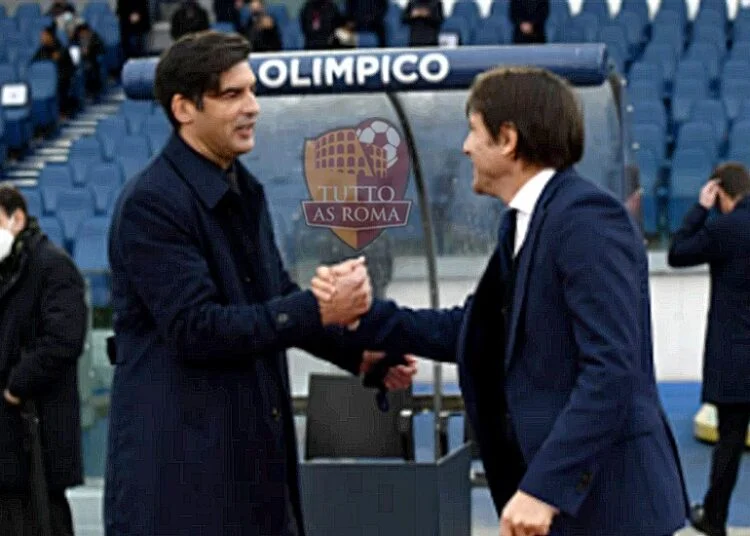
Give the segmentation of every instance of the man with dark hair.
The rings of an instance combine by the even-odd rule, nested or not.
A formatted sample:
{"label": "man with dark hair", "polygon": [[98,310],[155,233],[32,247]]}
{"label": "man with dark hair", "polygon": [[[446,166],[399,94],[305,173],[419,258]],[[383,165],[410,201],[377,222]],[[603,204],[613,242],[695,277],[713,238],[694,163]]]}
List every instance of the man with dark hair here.
{"label": "man with dark hair", "polygon": [[15,187],[4,185],[0,187],[0,342],[0,389],[3,395],[0,405],[0,533],[4,536],[26,536],[38,530],[38,515],[32,502],[31,441],[25,430],[24,422],[34,411],[39,420],[45,478],[49,496],[48,509],[54,536],[68,536],[74,534],[70,510],[65,494],[66,489],[83,483],[77,361],[82,354],[87,326],[87,310],[84,281],[69,256],[47,239],[40,229],[36,219],[28,214],[25,199]]}
{"label": "man with dark hair", "polygon": [[[704,352],[702,402],[716,405],[719,436],[713,455],[709,487],[702,505],[695,505],[691,512],[692,527],[710,536],[725,536],[731,495],[737,479],[741,459],[750,423],[750,305],[750,195],[750,173],[742,164],[731,162],[717,167],[700,193],[698,203],[686,214],[682,226],[676,234],[668,256],[668,263],[674,267],[694,266],[707,263],[710,271],[711,293]],[[707,217],[714,207],[720,212],[715,219]]]}
{"label": "man with dark hair", "polygon": [[195,0],[184,0],[180,6],[173,15],[171,20],[170,33],[173,40],[177,40],[186,34],[191,33],[208,30],[210,28],[208,12]]}
{"label": "man with dark hair", "polygon": [[[276,246],[263,185],[238,162],[236,157],[253,149],[259,108],[255,95],[256,78],[248,62],[250,44],[241,35],[206,32],[186,35],[165,52],[156,69],[155,94],[176,130],[161,153],[123,189],[113,215],[109,252],[112,271],[115,337],[110,358],[114,361],[105,498],[106,535],[111,536],[196,534],[204,536],[303,536],[295,430],[285,349],[294,346],[324,358],[355,375],[367,371],[383,354],[363,354],[363,348],[343,340],[343,329],[369,308],[371,289],[365,266],[359,258],[339,265],[346,291],[324,305],[289,279]],[[413,359],[410,365],[392,368],[385,386],[404,389],[415,372]]]}
{"label": "man with dark hair", "polygon": [[[669,536],[684,525],[688,504],[675,442],[658,397],[652,355],[647,259],[641,238],[623,205],[572,170],[583,151],[583,118],[574,93],[566,82],[549,72],[530,68],[496,68],[477,77],[466,104],[470,130],[462,148],[474,165],[473,188],[477,194],[492,196],[508,205],[500,230],[498,244],[476,289],[463,306],[441,311],[414,310],[377,300],[350,336],[361,345],[396,352],[411,351],[438,361],[457,362],[467,415],[476,433],[492,496],[501,520],[501,535]],[[337,269],[322,267],[313,281],[313,291],[322,302],[340,293]]]}

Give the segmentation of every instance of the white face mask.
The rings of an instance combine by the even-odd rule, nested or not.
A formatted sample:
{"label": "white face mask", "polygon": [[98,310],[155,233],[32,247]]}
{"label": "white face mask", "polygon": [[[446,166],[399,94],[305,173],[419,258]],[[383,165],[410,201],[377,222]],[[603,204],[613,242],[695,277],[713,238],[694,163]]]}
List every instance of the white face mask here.
{"label": "white face mask", "polygon": [[[0,262],[4,261],[10,253],[14,242],[15,241],[15,237],[12,233],[9,228],[0,228]],[[12,216],[9,221],[9,227],[12,228],[15,222]]]}

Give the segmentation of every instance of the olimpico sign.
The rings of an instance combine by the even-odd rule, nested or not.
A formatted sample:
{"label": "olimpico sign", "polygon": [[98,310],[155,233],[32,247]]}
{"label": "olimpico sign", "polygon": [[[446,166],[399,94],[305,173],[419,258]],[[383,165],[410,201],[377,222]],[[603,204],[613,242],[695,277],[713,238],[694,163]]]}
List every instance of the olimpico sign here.
{"label": "olimpico sign", "polygon": [[333,86],[339,81],[348,86],[364,86],[372,77],[385,87],[393,81],[403,85],[414,84],[421,80],[433,84],[440,84],[448,77],[451,67],[449,59],[443,53],[431,53],[420,55],[412,53],[403,53],[396,55],[383,54],[379,55],[368,54],[343,56],[313,57],[307,73],[301,67],[301,59],[297,58],[286,61],[281,58],[268,59],[260,62],[257,71],[259,81],[263,86],[274,89],[287,85],[298,88],[309,88],[315,86]]}

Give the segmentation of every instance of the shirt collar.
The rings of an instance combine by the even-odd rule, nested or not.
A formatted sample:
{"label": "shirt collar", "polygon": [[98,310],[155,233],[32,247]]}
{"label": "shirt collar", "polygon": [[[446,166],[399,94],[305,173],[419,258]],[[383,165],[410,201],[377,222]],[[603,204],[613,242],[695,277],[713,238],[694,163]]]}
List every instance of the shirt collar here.
{"label": "shirt collar", "polygon": [[517,210],[521,213],[527,215],[532,214],[535,206],[545,187],[555,174],[556,170],[552,168],[545,168],[538,173],[525,183],[509,203],[509,207]]}
{"label": "shirt collar", "polygon": [[[223,169],[200,154],[185,142],[177,133],[173,132],[163,152],[184,179],[193,189],[201,200],[209,209],[213,209],[226,194],[229,190],[229,184],[227,174],[228,170]],[[245,181],[244,184],[250,187],[250,191],[254,191],[259,184],[244,168],[236,159],[230,168],[235,170],[238,182]]]}

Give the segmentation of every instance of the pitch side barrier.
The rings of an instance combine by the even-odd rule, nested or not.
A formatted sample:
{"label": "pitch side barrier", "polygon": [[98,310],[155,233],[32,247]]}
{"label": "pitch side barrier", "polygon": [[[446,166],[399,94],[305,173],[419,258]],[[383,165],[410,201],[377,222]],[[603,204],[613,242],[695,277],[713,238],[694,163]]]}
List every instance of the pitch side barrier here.
{"label": "pitch side barrier", "polygon": [[[619,82],[613,83],[606,47],[602,44],[557,44],[552,45],[403,49],[365,49],[330,51],[304,51],[252,54],[249,61],[256,76],[262,117],[257,126],[255,150],[241,159],[263,182],[279,223],[278,236],[305,236],[285,252],[291,256],[307,246],[313,253],[328,248],[349,253],[365,248],[371,270],[377,271],[378,246],[382,235],[411,256],[425,259],[425,268],[417,268],[419,284],[427,281],[430,307],[439,308],[436,258],[467,253],[467,245],[477,240],[491,249],[501,206],[495,201],[471,193],[471,165],[460,149],[467,130],[464,108],[467,91],[477,75],[495,66],[536,66],[548,69],[571,81],[581,99],[586,120],[586,145],[580,171],[624,200],[634,187],[625,184],[625,148]],[[128,99],[152,100],[157,57],[127,61],[122,72],[123,86]],[[434,365],[431,409],[442,415],[442,366]],[[387,163],[387,173],[373,182],[374,166],[365,172],[356,166],[364,157],[362,146],[371,158]],[[335,137],[356,136],[360,144],[337,143]],[[409,288],[398,299],[406,304],[423,299],[410,300]],[[441,444],[442,426],[436,426],[436,451]],[[414,396],[420,408],[428,407],[424,396]],[[307,391],[294,377],[294,393]],[[349,175],[338,169],[342,165],[351,167]],[[472,267],[483,266],[485,261],[472,261]],[[341,155],[348,145],[355,153]],[[355,198],[345,196],[355,190]]]}

